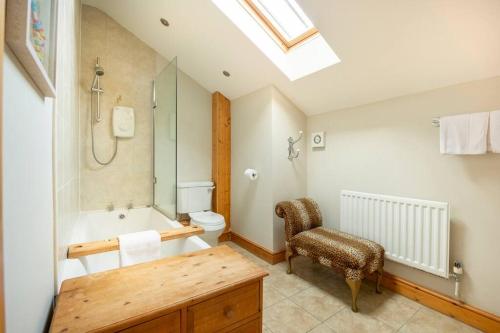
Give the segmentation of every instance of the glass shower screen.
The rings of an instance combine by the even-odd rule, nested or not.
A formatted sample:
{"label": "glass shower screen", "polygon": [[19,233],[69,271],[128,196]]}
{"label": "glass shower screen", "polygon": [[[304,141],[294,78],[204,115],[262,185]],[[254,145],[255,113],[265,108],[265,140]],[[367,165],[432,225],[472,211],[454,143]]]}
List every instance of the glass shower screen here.
{"label": "glass shower screen", "polygon": [[177,166],[177,154],[176,150],[177,132],[177,58],[174,58],[162,71],[155,79],[154,83],[153,100],[154,98],[153,125],[154,136],[153,140],[154,152],[153,156],[154,190],[153,196],[154,202],[154,207],[172,220],[176,220]]}

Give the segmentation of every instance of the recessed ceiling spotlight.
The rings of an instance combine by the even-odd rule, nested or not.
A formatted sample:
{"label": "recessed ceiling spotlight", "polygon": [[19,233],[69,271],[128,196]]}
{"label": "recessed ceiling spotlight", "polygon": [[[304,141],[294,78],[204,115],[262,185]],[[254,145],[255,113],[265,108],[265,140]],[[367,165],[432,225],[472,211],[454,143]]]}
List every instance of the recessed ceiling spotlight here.
{"label": "recessed ceiling spotlight", "polygon": [[224,70],[222,72],[224,76],[229,77],[231,76],[229,75],[231,75],[228,71]]}
{"label": "recessed ceiling spotlight", "polygon": [[169,27],[170,23],[164,18],[160,18],[160,21],[164,26]]}

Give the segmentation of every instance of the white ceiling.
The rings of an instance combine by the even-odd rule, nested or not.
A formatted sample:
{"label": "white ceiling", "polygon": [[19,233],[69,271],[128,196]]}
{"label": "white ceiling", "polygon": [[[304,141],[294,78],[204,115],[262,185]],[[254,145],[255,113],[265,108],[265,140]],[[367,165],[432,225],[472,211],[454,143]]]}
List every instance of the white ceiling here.
{"label": "white ceiling", "polygon": [[[340,58],[341,63],[296,81],[291,82],[209,0],[84,0],[85,3],[101,9],[168,59],[178,56],[178,67],[211,91],[220,91],[231,100],[272,83],[307,114],[315,114],[364,104],[451,85],[500,75],[500,0],[297,0]],[[171,24],[169,28],[162,26],[158,20],[164,16]],[[220,73],[227,69],[232,75],[228,79]]]}

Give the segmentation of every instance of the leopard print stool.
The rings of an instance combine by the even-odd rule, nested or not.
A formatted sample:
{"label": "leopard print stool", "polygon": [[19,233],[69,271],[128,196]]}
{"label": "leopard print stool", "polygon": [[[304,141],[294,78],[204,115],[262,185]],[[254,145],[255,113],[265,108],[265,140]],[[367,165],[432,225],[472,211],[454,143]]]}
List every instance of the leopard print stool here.
{"label": "leopard print stool", "polygon": [[292,272],[291,258],[298,255],[306,256],[319,263],[342,273],[351,290],[352,296],[352,311],[358,312],[357,297],[361,286],[361,282],[367,275],[377,272],[376,292],[380,294],[380,282],[383,274],[384,256],[384,247],[374,242],[342,232],[322,227],[322,219],[320,210],[316,202],[308,198],[303,198],[296,200],[281,202],[276,205],[276,214],[280,217],[285,219],[286,245],[286,258],[288,262],[288,273]]}

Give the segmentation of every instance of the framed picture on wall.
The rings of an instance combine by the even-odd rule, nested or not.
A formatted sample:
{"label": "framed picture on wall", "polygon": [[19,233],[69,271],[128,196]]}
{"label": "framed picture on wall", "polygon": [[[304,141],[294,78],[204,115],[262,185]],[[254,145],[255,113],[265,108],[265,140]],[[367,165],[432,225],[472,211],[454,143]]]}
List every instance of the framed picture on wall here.
{"label": "framed picture on wall", "polygon": [[57,4],[57,0],[7,0],[5,41],[45,97],[55,97],[55,75]]}

